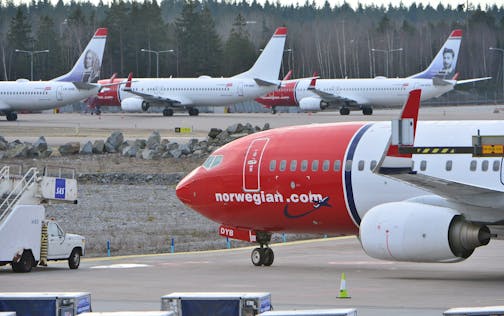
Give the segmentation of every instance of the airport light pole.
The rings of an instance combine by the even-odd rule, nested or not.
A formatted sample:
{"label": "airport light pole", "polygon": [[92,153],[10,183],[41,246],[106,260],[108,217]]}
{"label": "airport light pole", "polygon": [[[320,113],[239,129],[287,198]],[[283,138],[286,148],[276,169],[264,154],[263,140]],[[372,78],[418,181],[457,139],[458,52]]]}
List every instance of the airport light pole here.
{"label": "airport light pole", "polygon": [[504,49],[501,48],[489,47],[489,50],[493,50],[501,53],[502,55],[502,77],[503,75],[502,81],[503,95],[504,97]]}
{"label": "airport light pole", "polygon": [[47,50],[31,51],[16,49],[15,48],[15,52],[22,53],[26,53],[30,55],[31,61],[30,63],[31,79],[29,80],[33,81],[33,56],[40,53],[48,53],[51,51]]}
{"label": "airport light pole", "polygon": [[[160,51],[156,51],[142,48],[141,51],[142,52],[154,53],[156,56],[156,70],[157,78],[159,78],[159,54],[164,53],[174,53],[174,51],[173,49]],[[177,70],[177,76],[178,74],[178,68]],[[177,69],[178,67],[178,62],[177,64]]]}
{"label": "airport light pole", "polygon": [[403,51],[403,48],[399,48],[395,49],[385,50],[372,48],[371,50],[373,53],[374,55],[374,52],[381,52],[385,54],[386,58],[386,76],[388,79],[389,75],[389,57],[393,52],[398,51]]}

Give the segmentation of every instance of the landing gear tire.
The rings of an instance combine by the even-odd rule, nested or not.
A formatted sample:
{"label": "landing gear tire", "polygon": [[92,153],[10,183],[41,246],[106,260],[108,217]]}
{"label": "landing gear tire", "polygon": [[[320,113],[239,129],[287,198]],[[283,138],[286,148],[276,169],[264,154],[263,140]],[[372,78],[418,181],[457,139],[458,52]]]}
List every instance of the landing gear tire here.
{"label": "landing gear tire", "polygon": [[73,249],[69,258],[68,259],[68,264],[70,269],[76,269],[79,267],[80,263],[80,259],[81,255],[79,250],[75,248],[76,249]]}
{"label": "landing gear tire", "polygon": [[274,253],[272,249],[270,248],[264,248],[263,254],[264,256],[263,261],[263,265],[266,266],[270,266],[273,264],[274,260]]}
{"label": "landing gear tire", "polygon": [[14,272],[22,273],[26,273],[31,271],[34,264],[34,260],[33,256],[30,251],[24,251],[22,255],[20,260],[17,262],[13,262],[12,264],[12,268]]}
{"label": "landing gear tire", "polygon": [[271,113],[274,114],[278,113],[277,112],[276,108],[274,107],[271,108]]}
{"label": "landing gear tire", "polygon": [[263,265],[264,259],[264,248],[256,248],[252,251],[251,255],[251,259],[252,263],[256,266],[260,266]]}
{"label": "landing gear tire", "polygon": [[13,112],[8,112],[10,113],[6,113],[6,119],[9,121],[16,121],[18,117],[17,118],[17,113]]}
{"label": "landing gear tire", "polygon": [[171,109],[164,109],[163,112],[163,116],[173,116],[173,110]]}
{"label": "landing gear tire", "polygon": [[344,107],[340,109],[340,114],[343,115],[349,115],[350,111],[348,108]]}
{"label": "landing gear tire", "polygon": [[196,108],[190,108],[188,111],[189,115],[192,116],[198,116],[199,112],[200,111]]}
{"label": "landing gear tire", "polygon": [[365,107],[367,108],[363,108],[362,111],[363,115],[372,115],[373,111],[373,109],[369,107]]}

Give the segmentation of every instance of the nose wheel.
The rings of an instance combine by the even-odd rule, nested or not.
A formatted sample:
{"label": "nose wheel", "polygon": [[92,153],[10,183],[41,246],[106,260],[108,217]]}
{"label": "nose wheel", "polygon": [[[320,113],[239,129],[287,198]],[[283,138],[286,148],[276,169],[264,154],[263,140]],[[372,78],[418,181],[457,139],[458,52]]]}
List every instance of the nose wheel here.
{"label": "nose wheel", "polygon": [[261,246],[252,250],[251,259],[252,263],[256,266],[271,266],[274,261],[274,253],[272,249],[268,245],[271,239],[271,234],[264,232],[257,232],[257,240]]}

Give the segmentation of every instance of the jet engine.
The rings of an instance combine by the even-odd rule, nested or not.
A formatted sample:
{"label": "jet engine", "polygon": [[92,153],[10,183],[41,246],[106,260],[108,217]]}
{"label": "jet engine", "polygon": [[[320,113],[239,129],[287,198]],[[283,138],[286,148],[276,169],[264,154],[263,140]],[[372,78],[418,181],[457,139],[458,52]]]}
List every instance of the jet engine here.
{"label": "jet engine", "polygon": [[483,225],[479,225],[466,221],[461,214],[454,209],[411,202],[394,202],[379,205],[369,210],[363,218],[360,227],[360,240],[363,248],[368,255],[378,259],[398,261],[427,262],[457,262],[468,258],[473,252],[475,248],[488,244],[491,236],[489,228]]}
{"label": "jet engine", "polygon": [[127,98],[121,101],[121,109],[126,112],[144,112],[148,110],[149,106],[149,104],[143,100],[139,98]]}
{"label": "jet engine", "polygon": [[323,109],[327,106],[326,102],[325,102],[319,98],[313,97],[308,97],[301,99],[299,102],[299,106],[302,111],[319,111]]}

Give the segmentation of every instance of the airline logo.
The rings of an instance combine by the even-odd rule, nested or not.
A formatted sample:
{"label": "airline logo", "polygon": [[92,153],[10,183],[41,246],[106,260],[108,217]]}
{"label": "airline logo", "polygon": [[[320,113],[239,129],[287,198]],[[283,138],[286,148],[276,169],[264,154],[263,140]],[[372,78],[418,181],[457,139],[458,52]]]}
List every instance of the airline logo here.
{"label": "airline logo", "polygon": [[66,184],[65,179],[57,178],[55,181],[55,198],[58,199],[65,199]]}
{"label": "airline logo", "polygon": [[245,193],[215,193],[215,201],[218,202],[230,203],[228,202],[237,203],[253,203],[258,206],[263,204],[274,203],[308,204],[314,204],[314,206],[318,205],[316,208],[320,207],[320,202],[318,202],[329,198],[324,198],[322,194],[312,193],[313,192],[299,194],[295,193],[291,194],[287,197],[283,197],[285,196],[279,192],[273,193],[275,194],[262,192],[252,193],[249,192]]}

